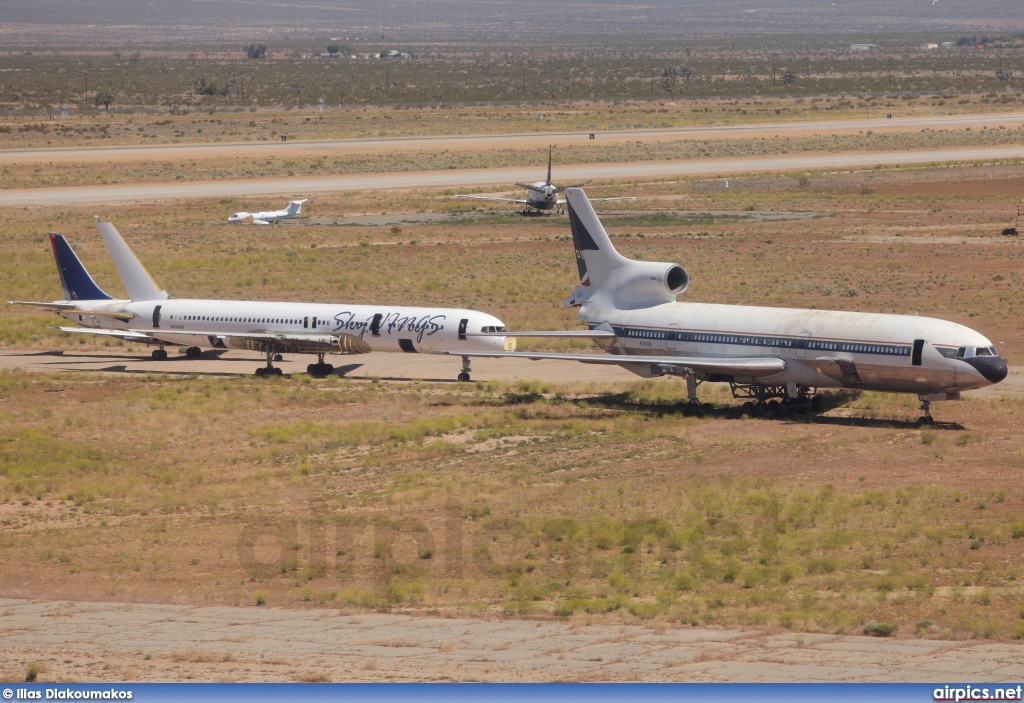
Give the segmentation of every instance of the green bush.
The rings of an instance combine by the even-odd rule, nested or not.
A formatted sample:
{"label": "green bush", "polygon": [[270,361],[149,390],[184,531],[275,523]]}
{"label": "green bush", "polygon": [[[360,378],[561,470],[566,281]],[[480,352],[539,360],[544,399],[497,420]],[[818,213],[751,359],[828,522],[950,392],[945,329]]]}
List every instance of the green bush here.
{"label": "green bush", "polygon": [[889,637],[898,629],[896,625],[883,622],[872,622],[864,625],[863,629],[863,633],[867,635],[879,637]]}

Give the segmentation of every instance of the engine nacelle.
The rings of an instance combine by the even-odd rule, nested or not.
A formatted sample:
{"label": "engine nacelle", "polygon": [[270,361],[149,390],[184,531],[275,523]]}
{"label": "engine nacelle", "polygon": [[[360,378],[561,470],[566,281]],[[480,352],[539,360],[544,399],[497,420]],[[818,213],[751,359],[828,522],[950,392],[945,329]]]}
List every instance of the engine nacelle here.
{"label": "engine nacelle", "polygon": [[619,267],[614,271],[608,288],[613,291],[613,303],[617,309],[632,309],[648,307],[675,301],[677,296],[687,289],[689,281],[689,274],[681,265],[662,262],[647,262],[629,261],[628,265]]}

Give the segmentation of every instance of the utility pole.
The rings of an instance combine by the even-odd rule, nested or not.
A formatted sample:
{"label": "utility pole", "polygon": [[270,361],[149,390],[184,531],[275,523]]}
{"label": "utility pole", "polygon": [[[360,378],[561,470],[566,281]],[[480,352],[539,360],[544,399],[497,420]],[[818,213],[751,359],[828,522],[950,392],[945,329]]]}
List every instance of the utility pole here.
{"label": "utility pole", "polygon": [[390,92],[389,69],[386,68],[385,73],[385,77],[386,97],[389,97]]}
{"label": "utility pole", "polygon": [[652,97],[655,93],[655,73],[656,69],[652,67],[651,71],[652,73],[651,91]]}
{"label": "utility pole", "polygon": [[892,78],[891,69],[891,64],[892,60],[890,57],[888,60],[888,85],[890,89],[891,87]]}

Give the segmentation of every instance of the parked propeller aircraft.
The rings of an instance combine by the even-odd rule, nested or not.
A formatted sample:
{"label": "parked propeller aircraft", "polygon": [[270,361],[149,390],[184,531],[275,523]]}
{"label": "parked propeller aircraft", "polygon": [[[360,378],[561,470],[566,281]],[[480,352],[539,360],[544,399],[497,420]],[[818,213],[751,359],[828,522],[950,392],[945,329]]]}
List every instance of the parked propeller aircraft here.
{"label": "parked propeller aircraft", "polygon": [[249,212],[238,212],[228,217],[228,223],[242,223],[251,220],[251,224],[263,225],[267,225],[283,219],[297,218],[301,213],[302,204],[308,201],[308,199],[290,201],[285,209],[273,211]]}
{"label": "parked propeller aircraft", "polygon": [[[530,184],[516,183],[517,186],[527,189],[528,193],[526,199],[516,199],[471,195],[461,195],[456,197],[520,204],[525,205],[522,215],[539,214],[543,211],[554,209],[560,214],[562,214],[561,206],[565,204],[567,200],[557,197],[568,188],[582,185],[555,187],[551,182],[552,160],[553,147],[549,147],[549,157],[546,181]],[[591,201],[635,200],[635,196],[596,198]]]}
{"label": "parked propeller aircraft", "polygon": [[1007,375],[1007,366],[992,343],[981,334],[958,323],[919,316],[676,302],[689,285],[688,272],[679,264],[635,261],[622,256],[615,249],[583,190],[569,187],[566,194],[580,282],[562,307],[579,307],[578,318],[588,323],[589,333],[609,355],[445,350],[437,352],[477,356],[567,360],[589,363],[619,365],[643,377],[671,374],[686,378],[689,398],[695,403],[697,385],[706,382],[729,382],[734,397],[748,398],[747,412],[775,414],[792,408],[821,407],[817,388],[845,388],[916,394],[921,401],[922,423],[932,423],[931,401],[959,399],[961,392],[1001,382]]}
{"label": "parked propeller aircraft", "polygon": [[[281,375],[281,369],[272,365],[285,353],[316,354],[318,361],[306,368],[311,376],[327,376],[335,369],[324,361],[326,354],[363,354],[375,351],[413,353],[436,349],[478,351],[515,349],[515,339],[492,335],[506,329],[500,319],[474,310],[393,306],[189,299],[174,300],[159,288],[113,226],[96,218],[100,233],[112,257],[129,299],[114,299],[99,288],[62,234],[49,234],[64,294],[64,300],[49,302],[9,302],[49,310],[81,326],[59,328],[65,332],[93,334],[158,346],[152,353],[153,360],[167,360],[166,345],[187,345],[186,357],[197,358],[204,349],[247,349],[265,354],[266,363],[255,371],[257,376]],[[470,381],[470,359],[464,356],[459,381]],[[471,336],[485,331],[490,337]]]}

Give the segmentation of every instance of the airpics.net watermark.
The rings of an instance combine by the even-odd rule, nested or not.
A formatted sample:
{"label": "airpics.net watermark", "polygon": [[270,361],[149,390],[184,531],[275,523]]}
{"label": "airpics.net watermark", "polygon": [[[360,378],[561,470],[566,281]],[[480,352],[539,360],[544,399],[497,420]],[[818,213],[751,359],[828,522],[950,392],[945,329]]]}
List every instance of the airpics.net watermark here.
{"label": "airpics.net watermark", "polygon": [[[373,563],[372,568],[360,570],[361,576],[384,582],[399,573],[417,573],[452,579],[480,575],[499,576],[517,568],[534,568],[522,562],[538,560],[543,542],[544,574],[553,577],[570,577],[579,564],[570,539],[579,528],[570,518],[553,518],[540,523],[468,513],[459,502],[450,502],[438,509],[367,514],[333,509],[324,501],[312,501],[306,518],[285,520],[258,516],[247,521],[240,533],[236,547],[238,563],[249,575],[262,576],[304,569],[318,577],[330,577],[341,580],[354,579],[358,562]],[[640,549],[620,556],[626,569],[640,569]]]}
{"label": "airpics.net watermark", "polygon": [[933,692],[933,700],[940,701],[998,701],[1002,700],[1013,701],[1022,701],[1023,685],[997,687],[981,686],[953,686],[947,685],[942,687],[935,688]]}

